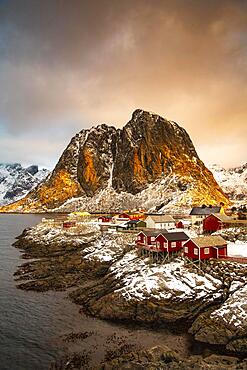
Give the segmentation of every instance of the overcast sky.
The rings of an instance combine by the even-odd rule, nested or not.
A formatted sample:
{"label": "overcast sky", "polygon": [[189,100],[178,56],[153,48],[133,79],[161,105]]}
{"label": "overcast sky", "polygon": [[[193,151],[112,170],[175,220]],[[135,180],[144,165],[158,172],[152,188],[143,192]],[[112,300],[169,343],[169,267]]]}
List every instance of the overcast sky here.
{"label": "overcast sky", "polygon": [[140,108],[157,113],[178,123],[187,130],[202,160],[207,164],[218,163],[226,168],[246,162],[247,112],[247,0],[79,0],[0,0],[0,162],[20,162],[27,165],[33,163],[52,168],[72,136],[81,129],[104,123],[122,127],[130,118],[133,110]]}

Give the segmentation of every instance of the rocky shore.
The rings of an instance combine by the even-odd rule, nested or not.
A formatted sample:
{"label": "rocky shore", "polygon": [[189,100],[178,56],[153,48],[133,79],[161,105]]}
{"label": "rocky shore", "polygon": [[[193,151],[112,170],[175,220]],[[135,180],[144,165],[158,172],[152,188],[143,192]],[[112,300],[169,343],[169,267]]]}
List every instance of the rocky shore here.
{"label": "rocky shore", "polygon": [[[167,264],[152,263],[148,258],[138,256],[134,243],[135,234],[130,233],[102,234],[96,225],[83,223],[72,231],[63,229],[59,226],[52,226],[48,223],[42,223],[31,229],[26,229],[14,245],[22,250],[24,259],[33,259],[20,266],[15,276],[19,288],[29,290],[44,291],[51,290],[66,290],[71,287],[69,295],[72,300],[81,306],[83,312],[102,319],[145,324],[158,327],[164,326],[172,331],[190,332],[197,341],[222,346],[226,359],[215,357],[208,359],[187,357],[181,366],[178,353],[168,364],[162,357],[151,366],[152,361],[141,361],[138,354],[122,359],[121,354],[116,355],[117,359],[113,359],[102,364],[102,369],[124,368],[205,369],[246,369],[246,363],[241,360],[247,353],[247,327],[246,282],[247,266],[231,262],[212,262],[199,270],[193,265],[186,264],[179,258]],[[158,353],[169,350],[159,348]],[[127,347],[125,352],[132,352]],[[80,368],[87,368],[84,363]],[[67,359],[73,366],[73,361]]]}

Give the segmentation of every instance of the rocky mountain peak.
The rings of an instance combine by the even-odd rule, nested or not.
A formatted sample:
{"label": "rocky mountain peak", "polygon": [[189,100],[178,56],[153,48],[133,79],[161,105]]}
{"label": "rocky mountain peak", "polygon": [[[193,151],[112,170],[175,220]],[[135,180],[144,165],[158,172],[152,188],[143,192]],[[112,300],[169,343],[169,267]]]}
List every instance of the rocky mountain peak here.
{"label": "rocky mountain peak", "polygon": [[[121,129],[104,124],[81,131],[75,135],[61,156],[50,177],[32,192],[20,203],[15,204],[8,209],[26,209],[36,208],[52,209],[59,206],[71,198],[86,197],[93,199],[101,192],[107,189],[113,194],[128,194],[132,196],[138,196],[143,191],[148,192],[148,188],[157,184],[157,190],[160,186],[159,199],[163,201],[167,196],[167,190],[181,193],[183,203],[210,203],[214,204],[228,201],[211,174],[200,160],[189,136],[185,130],[176,123],[153,113],[138,109],[133,112],[131,120]],[[122,203],[118,206],[125,208],[126,204]],[[140,199],[140,207],[145,206]],[[154,198],[153,203],[158,202]],[[94,206],[97,208],[97,201]]]}

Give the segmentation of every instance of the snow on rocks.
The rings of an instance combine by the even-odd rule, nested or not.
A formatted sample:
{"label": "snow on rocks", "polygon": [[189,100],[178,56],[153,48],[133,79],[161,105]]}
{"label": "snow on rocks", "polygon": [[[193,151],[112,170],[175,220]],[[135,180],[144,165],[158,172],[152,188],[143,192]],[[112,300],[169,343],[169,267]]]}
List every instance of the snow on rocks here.
{"label": "snow on rocks", "polygon": [[87,248],[83,249],[83,255],[86,254],[83,258],[90,260],[96,260],[104,262],[113,262],[119,259],[125,253],[127,249],[133,248],[134,238],[133,234],[113,234],[105,233],[101,238],[96,240]]}
{"label": "snow on rocks", "polygon": [[220,282],[209,275],[202,276],[190,272],[183,266],[184,262],[181,260],[162,265],[149,265],[149,260],[138,258],[135,251],[131,251],[125,255],[122,259],[111,266],[111,270],[117,278],[122,278],[124,286],[117,291],[127,299],[139,299],[144,300],[151,295],[159,300],[164,299],[169,299],[174,295],[178,300],[186,298],[201,298],[206,297],[209,293],[213,293],[218,296],[218,289],[220,286]]}
{"label": "snow on rocks", "polygon": [[[226,261],[211,261],[204,272],[184,265],[184,261],[180,257],[165,264],[152,263],[149,258],[139,256],[134,244],[135,234],[131,233],[102,233],[97,225],[88,223],[82,223],[77,228],[65,229],[49,220],[41,223],[31,229],[25,230],[20,240],[26,252],[31,258],[44,257],[42,263],[37,265],[38,275],[34,273],[32,262],[23,269],[24,275],[35,279],[29,284],[24,282],[23,287],[46,289],[50,287],[63,288],[69,286],[77,286],[71,297],[76,302],[82,305],[86,312],[105,319],[130,320],[148,323],[173,323],[182,321],[192,326],[190,330],[197,340],[209,343],[225,344],[237,351],[245,351],[247,347],[246,334],[247,330],[246,277],[246,271],[245,266]],[[46,278],[42,280],[41,268]],[[94,277],[91,281],[86,278]]]}
{"label": "snow on rocks", "polygon": [[246,302],[247,288],[245,284],[244,286],[231,295],[229,297],[218,309],[211,311],[211,314],[206,313],[199,316],[193,324],[191,329],[191,333],[195,334],[195,338],[200,341],[215,344],[222,344],[226,345],[226,348],[233,351],[243,352],[247,353],[247,304]]}
{"label": "snow on rocks", "polygon": [[84,244],[92,241],[100,235],[99,229],[96,225],[88,224],[81,223],[76,229],[63,229],[61,224],[57,224],[52,220],[47,220],[46,222],[42,222],[38,224],[30,229],[24,230],[23,234],[19,239],[21,240],[24,235],[24,243],[35,244],[38,246],[48,247],[52,248],[54,246],[63,247],[61,246],[68,247],[69,245],[72,247],[80,246]]}

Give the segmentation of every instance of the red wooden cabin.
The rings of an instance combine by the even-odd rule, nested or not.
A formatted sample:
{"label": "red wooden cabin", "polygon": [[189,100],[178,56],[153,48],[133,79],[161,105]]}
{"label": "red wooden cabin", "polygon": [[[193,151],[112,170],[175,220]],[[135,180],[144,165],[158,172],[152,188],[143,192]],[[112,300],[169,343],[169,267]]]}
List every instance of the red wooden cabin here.
{"label": "red wooden cabin", "polygon": [[155,248],[156,251],[156,237],[161,234],[162,236],[162,233],[167,233],[167,230],[145,230],[147,231],[142,231],[137,235],[136,244],[139,246],[144,248],[145,249],[150,249]]}
{"label": "red wooden cabin", "polygon": [[169,253],[176,252],[182,249],[183,245],[183,243],[189,239],[189,237],[183,232],[166,232],[168,233],[160,234],[156,237],[156,241],[157,247]]}
{"label": "red wooden cabin", "polygon": [[203,229],[205,233],[211,233],[216,231],[219,230],[231,227],[236,227],[247,226],[247,221],[245,220],[240,220],[232,218],[223,214],[212,214],[210,215],[204,219],[203,224]]}
{"label": "red wooden cabin", "polygon": [[193,260],[204,260],[212,258],[219,258],[227,256],[227,242],[220,236],[203,236],[201,237],[193,238],[184,243],[184,256],[189,258]]}
{"label": "red wooden cabin", "polygon": [[203,230],[208,233],[223,229],[230,226],[228,225],[233,221],[230,217],[223,214],[210,214],[210,215],[206,217],[203,221]]}
{"label": "red wooden cabin", "polygon": [[103,222],[101,223],[106,222],[111,222],[112,221],[112,217],[108,216],[102,216],[98,218],[98,222]]}
{"label": "red wooden cabin", "polygon": [[130,219],[130,216],[126,213],[122,213],[118,215],[117,218],[120,219]]}
{"label": "red wooden cabin", "polygon": [[67,228],[74,227],[76,226],[76,222],[74,221],[64,221],[63,224],[63,228]]}
{"label": "red wooden cabin", "polygon": [[190,238],[183,232],[169,232],[166,230],[151,230],[149,231],[144,231],[140,232],[137,236],[136,244],[141,247],[148,250],[160,252],[166,252],[171,253],[179,251],[183,248],[183,243]]}

